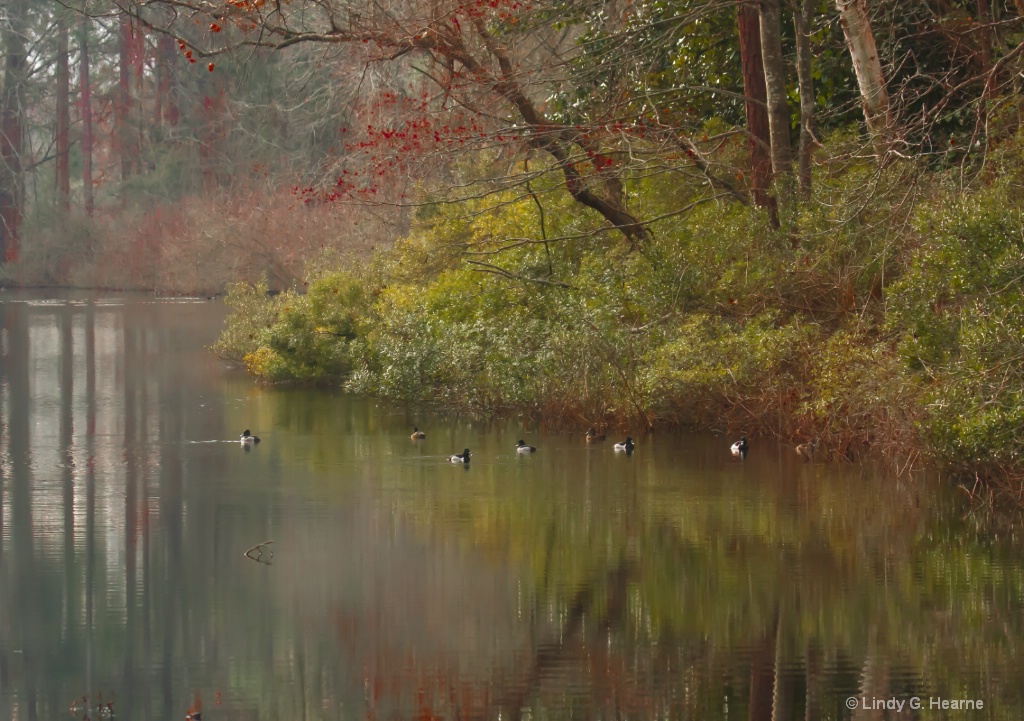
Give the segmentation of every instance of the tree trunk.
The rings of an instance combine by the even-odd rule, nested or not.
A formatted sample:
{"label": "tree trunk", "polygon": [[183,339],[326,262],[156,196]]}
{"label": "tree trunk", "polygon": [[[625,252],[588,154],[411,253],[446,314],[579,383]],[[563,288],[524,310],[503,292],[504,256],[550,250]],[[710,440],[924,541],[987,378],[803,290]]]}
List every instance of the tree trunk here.
{"label": "tree trunk", "polygon": [[867,126],[880,156],[886,151],[892,126],[890,102],[876,45],[867,10],[867,0],[836,0],[837,6],[857,77]]}
{"label": "tree trunk", "polygon": [[791,174],[792,153],[790,138],[790,115],[786,91],[786,76],[782,50],[780,11],[779,0],[760,0],[759,5],[760,40],[766,86],[770,136],[772,168],[776,179],[782,181]]}
{"label": "tree trunk", "polygon": [[157,126],[162,126],[165,122],[172,127],[177,126],[179,115],[174,85],[174,74],[173,70],[176,57],[173,38],[162,34],[157,41],[156,64],[155,117]]}
{"label": "tree trunk", "polygon": [[[118,66],[119,70],[117,96],[115,104],[115,122],[122,183],[132,176],[133,160],[133,142],[130,124],[131,98],[131,54],[132,44],[130,16],[126,13],[121,13],[119,20],[118,45]],[[122,190],[122,200],[124,195]]]}
{"label": "tree trunk", "polygon": [[772,205],[768,192],[771,181],[770,137],[764,69],[761,50],[758,14],[755,8],[742,0],[738,0],[737,7],[738,34],[745,100],[746,121],[750,145],[751,193],[756,204],[761,207],[768,207]]}
{"label": "tree trunk", "polygon": [[80,63],[79,68],[80,96],[80,113],[83,127],[81,153],[82,157],[83,203],[86,214],[91,218],[94,208],[94,202],[92,168],[92,122],[90,76],[88,43],[89,27],[89,17],[83,13],[79,18]]}
{"label": "tree trunk", "polygon": [[[133,81],[130,85],[130,94],[141,104],[143,96],[143,87],[145,52],[145,30],[139,23],[129,22],[130,40],[130,56]],[[142,174],[142,152],[145,145],[145,135],[141,118],[133,121],[134,113],[130,104],[129,111],[130,126],[132,130],[132,137],[133,151],[132,155],[133,167],[133,174]]]}
{"label": "tree trunk", "polygon": [[22,164],[25,88],[27,81],[27,62],[25,46],[25,29],[27,22],[28,3],[24,0],[15,0],[7,5],[7,19],[1,36],[4,54],[3,83],[0,95],[0,249],[5,263],[17,262],[19,255],[19,236],[22,217],[23,185],[23,169]]}
{"label": "tree trunk", "polygon": [[810,42],[810,33],[813,8],[813,0],[798,0],[794,13],[796,44],[798,84],[800,101],[800,132],[798,154],[798,172],[801,195],[805,200],[810,197],[812,182],[812,165],[814,145],[815,97],[812,70],[812,54]]}
{"label": "tree trunk", "polygon": [[70,206],[69,134],[70,122],[70,80],[69,57],[69,22],[66,10],[58,5],[57,14],[57,27],[58,39],[56,79],[57,83],[56,94],[56,164],[55,169],[58,205],[66,212]]}
{"label": "tree trunk", "polygon": [[992,15],[990,7],[989,0],[977,0],[977,22],[981,25],[979,35],[981,47],[981,59],[983,68],[983,72],[987,75],[991,67],[992,46],[991,31],[989,25],[992,21]]}

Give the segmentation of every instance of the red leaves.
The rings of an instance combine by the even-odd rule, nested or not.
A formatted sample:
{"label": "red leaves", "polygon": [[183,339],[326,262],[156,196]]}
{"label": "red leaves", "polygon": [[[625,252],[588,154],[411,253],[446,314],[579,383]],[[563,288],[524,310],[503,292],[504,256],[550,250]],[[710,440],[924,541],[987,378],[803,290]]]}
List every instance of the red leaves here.
{"label": "red leaves", "polygon": [[210,24],[210,31],[214,33],[218,33],[222,31],[222,27],[218,24],[215,22]]}

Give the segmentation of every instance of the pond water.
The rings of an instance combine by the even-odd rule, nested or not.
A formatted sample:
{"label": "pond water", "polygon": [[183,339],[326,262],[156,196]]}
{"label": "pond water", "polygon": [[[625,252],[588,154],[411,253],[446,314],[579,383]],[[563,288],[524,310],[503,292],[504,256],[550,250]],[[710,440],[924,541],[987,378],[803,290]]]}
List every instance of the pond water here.
{"label": "pond water", "polygon": [[[218,301],[91,295],[44,296],[7,291],[0,304],[0,719],[180,720],[201,710],[203,720],[450,719],[1024,719],[1024,567],[1016,538],[987,533],[963,507],[963,498],[937,481],[888,479],[866,468],[801,462],[791,448],[755,439],[745,462],[731,457],[728,438],[663,432],[641,435],[633,456],[615,453],[609,442],[587,445],[582,434],[547,434],[513,421],[487,422],[396,407],[331,391],[260,387],[207,352],[225,316]],[[237,439],[246,427],[263,440],[248,451]],[[446,460],[467,446],[474,453],[468,466]],[[513,452],[520,437],[540,449],[528,457]],[[972,701],[975,710],[949,711],[941,704]],[[427,431],[424,441],[410,440],[413,425]]]}

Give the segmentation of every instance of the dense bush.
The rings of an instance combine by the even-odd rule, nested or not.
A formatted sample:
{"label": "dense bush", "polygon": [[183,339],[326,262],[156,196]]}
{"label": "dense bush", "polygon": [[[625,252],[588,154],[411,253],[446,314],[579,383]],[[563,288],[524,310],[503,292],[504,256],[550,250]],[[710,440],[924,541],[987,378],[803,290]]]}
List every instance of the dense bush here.
{"label": "dense bush", "polygon": [[1024,287],[1024,218],[1019,199],[1001,185],[967,196],[949,192],[921,211],[915,227],[921,244],[893,292],[889,323],[901,332],[901,350],[908,363],[927,383],[928,431],[936,451],[948,461],[963,467],[1016,466],[1024,453]]}
{"label": "dense bush", "polygon": [[269,297],[265,278],[255,285],[239,283],[230,286],[226,302],[231,311],[231,321],[214,347],[215,351],[227,358],[243,362],[254,375],[274,381],[295,380],[337,380],[352,372],[354,355],[351,348],[357,339],[366,335],[362,325],[368,319],[370,290],[365,284],[365,279],[346,271],[324,272],[311,282],[305,295],[290,290],[277,297]]}
{"label": "dense bush", "polygon": [[[486,199],[425,209],[409,236],[353,272],[312,272],[308,292],[263,300],[261,287],[237,286],[228,299],[234,310],[218,349],[245,362],[253,373],[268,380],[334,380],[357,392],[497,413],[516,412],[577,427],[596,424],[648,427],[666,421],[818,441],[835,456],[858,457],[873,449],[902,469],[921,457],[991,475],[1020,473],[1024,415],[1024,217],[1019,196],[1008,183],[991,183],[970,192],[946,190],[945,179],[905,163],[881,170],[848,164],[820,170],[815,201],[802,204],[792,226],[782,231],[769,227],[765,214],[739,205],[699,201],[686,216],[666,216],[643,247],[634,250],[573,209],[565,193],[555,188],[534,189],[537,195],[500,192]],[[664,177],[637,181],[638,193],[654,205],[676,206],[695,191]]]}

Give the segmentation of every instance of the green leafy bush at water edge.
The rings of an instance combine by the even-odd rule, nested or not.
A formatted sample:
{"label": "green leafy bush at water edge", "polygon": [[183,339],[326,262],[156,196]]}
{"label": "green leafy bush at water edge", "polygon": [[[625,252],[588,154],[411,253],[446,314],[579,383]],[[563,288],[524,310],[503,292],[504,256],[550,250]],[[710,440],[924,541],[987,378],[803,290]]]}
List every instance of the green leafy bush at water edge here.
{"label": "green leafy bush at water edge", "polygon": [[[925,200],[910,208],[893,200],[907,169],[893,166],[888,175],[865,177],[854,172],[820,183],[820,201],[802,206],[795,231],[772,231],[762,214],[739,206],[708,203],[656,225],[650,242],[638,253],[596,230],[592,219],[562,211],[569,201],[555,189],[545,190],[547,243],[505,241],[539,236],[536,200],[507,194],[433,209],[428,222],[359,270],[319,270],[306,292],[265,299],[261,287],[235,286],[229,298],[233,313],[217,350],[245,362],[254,375],[269,380],[338,381],[355,391],[498,413],[520,412],[576,426],[675,423],[818,440],[830,451],[852,458],[872,449],[899,464],[920,454],[956,468],[1018,468],[1024,427],[1024,325],[1024,226],[1018,194],[998,183],[968,193],[946,190],[942,178],[933,178]],[[685,191],[646,179],[647,198]],[[863,182],[876,183],[878,193],[865,203]]]}

